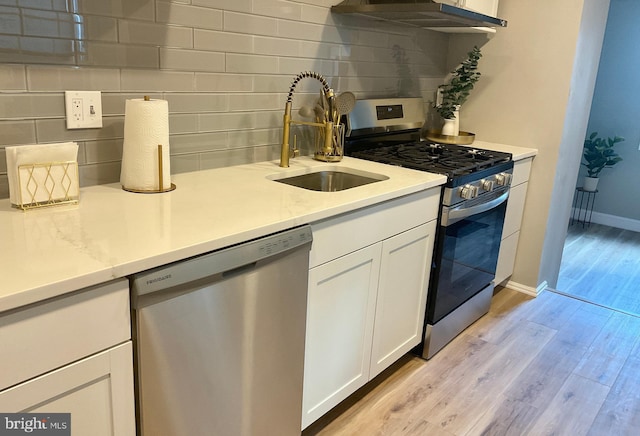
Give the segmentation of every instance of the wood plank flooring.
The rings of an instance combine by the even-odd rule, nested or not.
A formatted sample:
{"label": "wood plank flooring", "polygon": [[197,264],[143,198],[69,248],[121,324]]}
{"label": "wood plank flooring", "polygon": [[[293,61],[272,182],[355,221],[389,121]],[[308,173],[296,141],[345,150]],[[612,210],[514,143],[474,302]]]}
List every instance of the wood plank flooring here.
{"label": "wood plank flooring", "polygon": [[303,436],[318,435],[424,435],[431,436],[474,435],[551,435],[590,436],[613,435],[640,435],[640,318],[628,315],[549,291],[542,292],[536,299],[505,288],[494,296],[490,313],[475,323],[429,361],[408,355],[303,432]]}
{"label": "wood plank flooring", "polygon": [[564,249],[560,272],[556,289],[561,292],[601,305],[640,316],[640,233],[596,224],[584,228],[580,225],[570,226]]}

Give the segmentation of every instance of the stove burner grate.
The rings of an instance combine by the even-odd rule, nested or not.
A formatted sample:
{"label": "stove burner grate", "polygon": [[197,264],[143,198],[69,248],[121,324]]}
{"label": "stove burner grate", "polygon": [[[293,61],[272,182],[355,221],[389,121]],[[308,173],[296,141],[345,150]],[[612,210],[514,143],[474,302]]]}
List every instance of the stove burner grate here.
{"label": "stove burner grate", "polygon": [[369,160],[447,175],[450,179],[482,171],[499,163],[512,160],[509,154],[484,150],[449,144],[436,144],[422,141],[417,142],[384,146],[362,150],[352,153],[352,156]]}

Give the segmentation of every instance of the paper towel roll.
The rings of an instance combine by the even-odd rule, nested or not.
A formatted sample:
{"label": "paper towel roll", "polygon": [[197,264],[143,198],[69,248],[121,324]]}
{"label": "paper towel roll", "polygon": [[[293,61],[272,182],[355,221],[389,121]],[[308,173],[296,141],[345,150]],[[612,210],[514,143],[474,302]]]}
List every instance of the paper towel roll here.
{"label": "paper towel roll", "polygon": [[[120,182],[124,189],[136,191],[165,191],[171,189],[170,168],[168,102],[163,100],[128,99],[125,106],[124,140]],[[160,188],[158,144],[162,145],[163,186]]]}

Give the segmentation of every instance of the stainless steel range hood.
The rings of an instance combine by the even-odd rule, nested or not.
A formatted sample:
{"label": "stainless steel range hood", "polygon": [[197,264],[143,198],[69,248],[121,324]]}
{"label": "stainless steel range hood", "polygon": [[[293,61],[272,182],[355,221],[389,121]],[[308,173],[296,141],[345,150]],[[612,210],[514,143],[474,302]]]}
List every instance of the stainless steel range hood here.
{"label": "stainless steel range hood", "polygon": [[339,4],[331,7],[331,11],[335,13],[362,16],[379,21],[391,22],[405,26],[406,25],[423,28],[451,28],[456,27],[460,28],[469,27],[506,27],[508,23],[504,20],[453,6],[428,0],[344,0]]}

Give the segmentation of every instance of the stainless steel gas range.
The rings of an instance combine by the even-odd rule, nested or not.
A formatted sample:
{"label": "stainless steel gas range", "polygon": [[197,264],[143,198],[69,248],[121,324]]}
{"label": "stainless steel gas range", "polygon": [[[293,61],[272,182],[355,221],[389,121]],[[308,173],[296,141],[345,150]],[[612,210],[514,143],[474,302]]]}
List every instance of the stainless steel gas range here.
{"label": "stainless steel gas range", "polygon": [[423,342],[416,351],[427,360],[476,320],[488,312],[493,292],[495,275],[513,167],[511,154],[473,148],[473,144],[465,146],[421,140],[420,133],[424,120],[422,98],[403,99],[387,99],[359,100],[347,119],[348,130],[344,153],[349,156],[446,175],[448,181],[443,187],[428,295]]}

